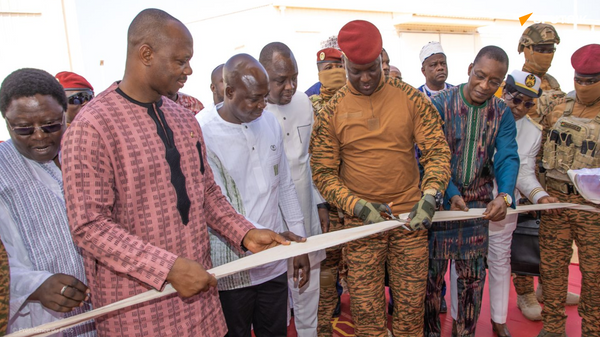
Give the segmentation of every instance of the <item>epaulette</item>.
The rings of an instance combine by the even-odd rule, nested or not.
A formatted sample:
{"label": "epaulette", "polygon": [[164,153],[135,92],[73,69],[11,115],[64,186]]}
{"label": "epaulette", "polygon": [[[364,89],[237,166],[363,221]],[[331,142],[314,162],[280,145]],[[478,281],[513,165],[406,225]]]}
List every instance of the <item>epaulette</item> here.
{"label": "epaulette", "polygon": [[527,115],[524,117],[528,120],[541,131],[543,131],[543,126],[535,121],[528,115]]}

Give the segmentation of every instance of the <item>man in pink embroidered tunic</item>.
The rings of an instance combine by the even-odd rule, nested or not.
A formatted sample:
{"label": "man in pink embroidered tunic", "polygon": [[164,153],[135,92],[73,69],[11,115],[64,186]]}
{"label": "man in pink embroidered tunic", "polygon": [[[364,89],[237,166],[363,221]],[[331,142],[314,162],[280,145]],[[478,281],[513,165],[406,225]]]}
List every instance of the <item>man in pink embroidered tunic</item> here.
{"label": "man in pink embroidered tunic", "polygon": [[67,212],[74,240],[82,248],[93,305],[97,308],[144,292],[152,288],[161,290],[169,282],[179,293],[133,306],[96,319],[99,336],[224,336],[227,330],[219,302],[215,278],[205,271],[212,267],[207,225],[238,248],[256,252],[287,241],[272,231],[255,228],[233,209],[222,194],[207,163],[205,148],[200,128],[190,111],[165,98],[179,91],[192,71],[189,62],[193,53],[193,41],[190,33],[181,22],[161,10],[147,9],[138,14],[129,27],[127,60],[123,81],[114,84],[85,106],[71,125],[63,139],[63,163]]}

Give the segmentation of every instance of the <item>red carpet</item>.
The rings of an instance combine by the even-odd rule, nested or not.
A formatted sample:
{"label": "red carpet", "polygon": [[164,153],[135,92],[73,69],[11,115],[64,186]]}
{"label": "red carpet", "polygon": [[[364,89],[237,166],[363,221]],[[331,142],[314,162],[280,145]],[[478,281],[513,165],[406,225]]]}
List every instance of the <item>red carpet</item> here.
{"label": "red carpet", "polygon": [[[509,303],[509,310],[507,322],[508,327],[513,337],[532,337],[536,336],[542,328],[542,322],[531,322],[524,317],[516,305],[516,294],[513,286],[511,284],[511,291]],[[350,313],[349,296],[347,293],[342,296],[342,312],[341,316],[333,320],[334,326],[334,336],[341,337],[354,336],[354,330]],[[486,337],[493,336],[490,320],[489,299],[489,291],[486,283],[484,292],[483,305],[476,333],[476,337]],[[581,336],[581,319],[578,314],[576,306],[570,306],[565,309],[568,316],[566,332],[568,336]],[[579,294],[580,290],[581,276],[578,265],[572,264],[570,268],[569,287],[569,291]],[[452,318],[449,312],[440,316],[443,330],[441,336],[451,336]],[[296,337],[296,333],[292,322],[288,330],[288,337]],[[450,303],[449,291],[445,297],[449,307]]]}

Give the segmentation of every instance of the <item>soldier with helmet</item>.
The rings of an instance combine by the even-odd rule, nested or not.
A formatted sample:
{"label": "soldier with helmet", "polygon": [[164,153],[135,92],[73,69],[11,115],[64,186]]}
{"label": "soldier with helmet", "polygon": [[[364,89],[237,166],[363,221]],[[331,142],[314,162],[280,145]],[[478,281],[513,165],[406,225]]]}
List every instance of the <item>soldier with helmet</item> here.
{"label": "soldier with helmet", "polygon": [[[556,30],[551,24],[537,23],[526,28],[521,37],[518,44],[518,53],[523,53],[525,60],[522,70],[534,74],[542,80],[540,88],[544,91],[539,98],[532,100],[535,104],[529,109],[528,116],[543,126],[542,135],[542,147],[546,137],[546,133],[548,126],[547,115],[565,95],[556,79],[547,73],[551,65],[557,45],[560,43],[560,38]],[[539,302],[543,302],[541,280],[536,293],[534,293],[533,276],[519,276],[513,278],[514,283],[517,294],[517,305],[525,317],[534,321],[541,320],[542,309]],[[579,295],[572,293],[568,293],[566,305],[576,305],[579,301]],[[540,182],[545,185],[545,171],[542,167],[538,173]],[[541,150],[536,161],[541,162]]]}

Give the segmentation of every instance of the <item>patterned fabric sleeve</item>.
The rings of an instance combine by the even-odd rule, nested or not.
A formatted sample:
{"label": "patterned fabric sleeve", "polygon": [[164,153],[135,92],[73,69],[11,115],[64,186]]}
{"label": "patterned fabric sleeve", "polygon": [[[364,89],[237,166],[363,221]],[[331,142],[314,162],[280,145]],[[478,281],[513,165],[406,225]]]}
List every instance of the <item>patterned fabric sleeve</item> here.
{"label": "patterned fabric sleeve", "polygon": [[494,166],[495,176],[498,186],[498,193],[508,193],[512,198],[513,202],[512,207],[515,208],[515,199],[514,192],[520,164],[516,139],[516,127],[513,115],[508,107],[504,106],[505,109],[501,119],[499,131],[495,141],[496,151],[494,158]]}
{"label": "patterned fabric sleeve", "polygon": [[9,319],[10,281],[9,265],[9,261],[7,253],[1,240],[0,243],[0,337],[6,334]]}
{"label": "patterned fabric sleeve", "polygon": [[409,93],[409,98],[413,103],[417,113],[414,114],[415,124],[414,136],[417,144],[422,153],[420,160],[420,164],[424,167],[424,172],[421,185],[421,190],[434,189],[444,192],[450,178],[450,150],[443,131],[443,122],[436,108],[416,89],[412,89]]}
{"label": "patterned fabric sleeve", "polygon": [[310,149],[312,149],[311,166],[313,176],[313,180],[317,188],[326,201],[345,211],[347,214],[353,214],[355,204],[361,199],[354,195],[341,181],[339,175],[340,157],[339,153],[340,149],[340,145],[333,129],[333,112],[338,102],[343,96],[342,92],[343,88],[322,108],[317,116],[311,139]]}
{"label": "patterned fabric sleeve", "polygon": [[69,222],[75,243],[90,253],[99,261],[117,272],[126,274],[157,289],[163,289],[167,276],[177,257],[177,256],[165,250],[145,242],[114,221],[112,216],[115,197],[114,185],[115,181],[114,171],[108,156],[109,151],[98,131],[82,119],[69,127],[62,141],[62,164],[64,180],[65,197]]}

